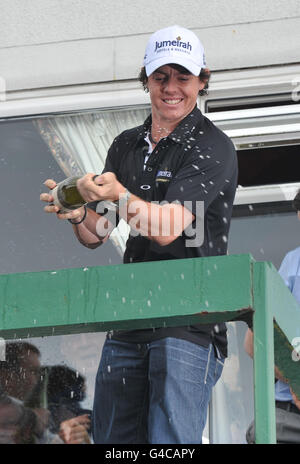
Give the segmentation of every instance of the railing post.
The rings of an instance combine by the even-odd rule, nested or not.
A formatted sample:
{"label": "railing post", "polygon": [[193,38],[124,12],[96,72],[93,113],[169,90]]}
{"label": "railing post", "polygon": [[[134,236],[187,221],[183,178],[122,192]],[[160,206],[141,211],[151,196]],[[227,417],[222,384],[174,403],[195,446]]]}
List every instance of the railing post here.
{"label": "railing post", "polygon": [[262,262],[253,263],[253,285],[254,309],[253,322],[254,344],[254,395],[255,417],[255,442],[258,444],[267,444],[276,443],[275,397],[274,386],[274,339],[273,316],[273,311],[270,303],[272,300],[269,293],[271,289],[268,280],[266,269],[267,264]]}

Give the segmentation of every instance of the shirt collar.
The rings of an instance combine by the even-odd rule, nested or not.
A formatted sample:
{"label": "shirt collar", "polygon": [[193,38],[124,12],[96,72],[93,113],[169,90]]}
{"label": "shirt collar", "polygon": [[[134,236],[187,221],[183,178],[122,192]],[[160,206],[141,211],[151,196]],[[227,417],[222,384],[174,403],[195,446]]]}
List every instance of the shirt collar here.
{"label": "shirt collar", "polygon": [[[186,116],[170,134],[166,137],[179,144],[183,144],[189,139],[197,132],[196,129],[198,129],[202,126],[204,118],[200,110],[195,106],[193,110]],[[143,127],[143,134],[140,134],[145,138],[147,134],[151,129],[152,119],[151,113],[145,121]]]}

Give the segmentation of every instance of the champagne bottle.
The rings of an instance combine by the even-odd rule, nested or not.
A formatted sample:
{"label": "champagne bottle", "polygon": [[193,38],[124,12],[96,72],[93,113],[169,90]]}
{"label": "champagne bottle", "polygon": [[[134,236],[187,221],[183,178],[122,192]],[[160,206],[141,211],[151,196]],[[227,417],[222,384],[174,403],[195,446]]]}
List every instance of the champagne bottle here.
{"label": "champagne bottle", "polygon": [[79,208],[87,203],[82,197],[79,192],[77,188],[77,181],[81,177],[69,177],[64,180],[56,185],[56,188],[52,189],[51,194],[54,199],[53,204],[59,207],[61,213],[63,213]]}

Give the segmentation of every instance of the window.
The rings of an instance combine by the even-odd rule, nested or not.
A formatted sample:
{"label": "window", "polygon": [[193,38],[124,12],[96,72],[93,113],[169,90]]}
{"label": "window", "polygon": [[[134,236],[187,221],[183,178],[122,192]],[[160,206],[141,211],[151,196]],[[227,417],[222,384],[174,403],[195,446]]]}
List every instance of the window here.
{"label": "window", "polygon": [[297,104],[297,101],[293,100],[291,91],[290,93],[284,93],[264,95],[260,96],[254,95],[246,97],[240,97],[217,99],[208,99],[205,105],[205,109],[207,113],[211,113],[227,111],[247,109],[258,108],[265,108],[271,106],[281,106]]}
{"label": "window", "polygon": [[206,115],[231,138],[237,150],[239,169],[238,189],[235,202],[234,215],[261,214],[274,211],[291,211],[291,201],[300,185],[300,105],[296,104],[288,106],[276,106],[243,110],[239,110],[210,113]]}

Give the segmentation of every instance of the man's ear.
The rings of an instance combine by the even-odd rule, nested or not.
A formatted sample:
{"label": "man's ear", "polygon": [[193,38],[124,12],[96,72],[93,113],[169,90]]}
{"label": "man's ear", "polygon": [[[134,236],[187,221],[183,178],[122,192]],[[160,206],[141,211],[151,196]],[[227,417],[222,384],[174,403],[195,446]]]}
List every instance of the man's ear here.
{"label": "man's ear", "polygon": [[[205,86],[208,82],[210,78],[211,73],[210,72],[209,68],[205,68],[201,70],[201,74],[200,73],[201,78],[201,81],[205,83],[204,84]],[[201,75],[202,74],[202,77]]]}

